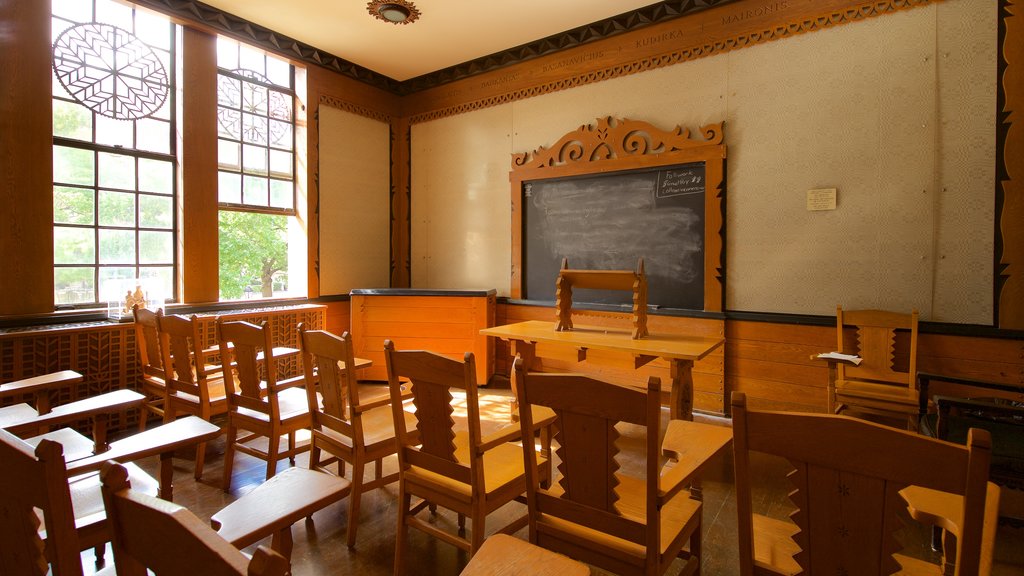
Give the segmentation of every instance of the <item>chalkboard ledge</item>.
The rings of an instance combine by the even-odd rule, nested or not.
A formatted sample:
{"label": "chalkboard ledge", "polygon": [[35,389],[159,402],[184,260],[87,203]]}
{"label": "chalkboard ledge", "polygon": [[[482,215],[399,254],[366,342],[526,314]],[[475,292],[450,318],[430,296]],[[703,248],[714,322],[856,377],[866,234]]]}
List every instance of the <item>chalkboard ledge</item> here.
{"label": "chalkboard ledge", "polygon": [[[706,318],[711,319],[725,319],[725,314],[718,312],[710,312],[699,310],[692,310],[654,306],[648,306],[648,315]],[[612,304],[573,302],[573,310],[587,310],[632,313],[632,304]],[[555,301],[502,298],[498,298],[499,302],[504,304],[555,308]]]}

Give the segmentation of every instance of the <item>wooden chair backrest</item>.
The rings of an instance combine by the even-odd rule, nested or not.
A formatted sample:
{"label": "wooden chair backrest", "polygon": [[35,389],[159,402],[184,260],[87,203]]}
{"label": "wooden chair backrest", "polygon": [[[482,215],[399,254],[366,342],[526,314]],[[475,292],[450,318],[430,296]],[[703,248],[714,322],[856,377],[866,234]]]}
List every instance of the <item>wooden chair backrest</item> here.
{"label": "wooden chair backrest", "polygon": [[164,359],[160,344],[159,331],[159,322],[164,310],[153,311],[136,305],[133,309],[136,345],[142,370],[145,375],[164,378]]}
{"label": "wooden chair backrest", "polygon": [[188,510],[177,504],[131,491],[126,469],[110,460],[102,468],[102,492],[108,520],[110,524],[114,556],[118,576],[144,576],[150,568],[157,574],[205,574],[267,576],[288,574],[290,562],[282,556],[261,546],[256,551],[251,561],[241,552],[221,537],[211,528]]}
{"label": "wooden chair backrest", "polygon": [[167,315],[159,318],[158,327],[165,368],[165,378],[168,388],[197,396],[204,402],[209,401],[207,388],[198,384],[206,381],[207,377],[202,352],[203,347],[199,329],[199,321],[197,316],[193,315],[188,318],[178,315]]}
{"label": "wooden chair backrest", "polygon": [[978,574],[990,453],[990,437],[984,430],[971,430],[967,446],[956,445],[855,418],[839,415],[748,411],[744,394],[735,391],[732,396],[736,486],[741,575],[753,574],[753,536],[750,458],[751,450],[786,458],[795,469],[787,477],[795,488],[789,498],[798,510],[790,516],[800,530],[793,538],[801,551],[793,557],[806,574],[891,574],[900,568],[892,555],[901,549],[893,533],[903,526],[897,513],[907,507],[898,491],[911,484],[964,496],[963,525],[956,552],[958,576],[972,576]]}
{"label": "wooden chair backrest", "polygon": [[[299,342],[310,401],[311,413],[321,413],[342,421],[349,421],[356,412],[354,408],[359,405],[358,387],[354,367],[355,363],[351,335],[346,331],[340,337],[329,332],[320,330],[306,330],[302,323],[298,326]],[[309,385],[318,380],[322,399],[322,406],[317,406],[315,386]],[[342,370],[338,362],[342,362],[350,369]]]}
{"label": "wooden chair backrest", "polygon": [[[236,371],[224,369],[225,389],[229,391],[238,390],[242,396],[254,401],[263,402],[261,383],[265,381],[269,390],[273,390],[276,383],[276,369],[273,357],[273,348],[270,331],[265,320],[258,326],[247,322],[239,321],[226,322],[217,317],[217,332],[222,360],[227,366],[227,359],[233,359]],[[263,368],[261,372],[257,358],[260,354],[264,354]],[[276,396],[270,393],[269,400],[271,404],[276,403]]]}
{"label": "wooden chair backrest", "polygon": [[[555,427],[560,476],[557,480],[557,489],[541,489],[536,452],[528,449],[526,471],[531,522],[542,515],[558,517],[646,547],[651,557],[658,558],[660,538],[658,503],[660,405],[660,379],[649,377],[646,389],[609,383],[578,374],[526,373],[517,357],[513,372],[520,403],[520,421],[524,434],[533,429],[531,406],[546,406],[556,413]],[[616,505],[619,467],[616,425],[621,422],[644,426],[648,431],[645,443],[646,521],[623,516]]]}
{"label": "wooden chair backrest", "polygon": [[[916,365],[918,330],[918,314],[916,310],[909,314],[878,310],[843,311],[841,306],[837,306],[837,350],[841,352],[855,353],[861,357],[862,361],[858,366],[851,366],[841,363],[837,364],[838,380],[864,380],[902,385],[911,390],[916,390]],[[908,356],[908,371],[897,370],[896,330],[906,330],[910,332],[909,347],[905,352]],[[844,326],[854,326],[856,330],[856,349],[852,351],[844,350]]]}
{"label": "wooden chair backrest", "polygon": [[[474,355],[467,351],[462,362],[427,351],[418,350],[396,351],[391,340],[385,340],[385,353],[401,468],[417,466],[473,486],[474,491],[483,490],[483,473],[482,458],[475,457],[481,442],[480,420]],[[452,388],[465,391],[470,453],[469,465],[457,462],[455,454],[455,428]],[[417,423],[417,431],[411,431],[406,428],[403,410],[401,377],[411,381],[411,390]]]}
{"label": "wooden chair backrest", "polygon": [[[0,545],[0,573],[33,576],[43,576],[50,567],[54,576],[82,576],[79,541],[76,529],[62,445],[43,439],[34,450],[25,442],[0,428],[0,457],[4,470],[0,477],[0,531],[3,535],[3,541]],[[42,511],[47,538],[44,544],[39,534],[40,523],[35,508]]]}

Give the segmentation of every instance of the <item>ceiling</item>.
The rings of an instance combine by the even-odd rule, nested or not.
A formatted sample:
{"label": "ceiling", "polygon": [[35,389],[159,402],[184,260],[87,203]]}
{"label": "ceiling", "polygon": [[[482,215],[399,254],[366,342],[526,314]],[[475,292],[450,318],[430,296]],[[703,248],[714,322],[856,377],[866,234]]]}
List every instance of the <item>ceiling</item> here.
{"label": "ceiling", "polygon": [[651,0],[522,0],[508,1],[482,0],[411,0],[421,13],[420,18],[411,24],[397,25],[378,20],[367,12],[367,0],[202,0],[206,4],[272,30],[398,81],[402,81],[515,47],[656,3]]}

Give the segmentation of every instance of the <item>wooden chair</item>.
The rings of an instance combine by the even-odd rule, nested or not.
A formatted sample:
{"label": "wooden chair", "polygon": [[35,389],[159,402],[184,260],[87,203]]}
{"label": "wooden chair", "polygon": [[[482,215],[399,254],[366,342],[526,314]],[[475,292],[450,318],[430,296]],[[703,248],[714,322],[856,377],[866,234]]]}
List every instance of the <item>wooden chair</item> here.
{"label": "wooden chair", "polygon": [[163,353],[160,345],[159,328],[159,322],[164,310],[151,311],[136,304],[133,308],[135,334],[141,375],[141,384],[139,389],[147,398],[139,417],[139,429],[144,430],[147,424],[148,414],[156,415],[162,422],[164,415],[164,402],[166,391]]}
{"label": "wooden chair", "polygon": [[[546,406],[554,411],[559,473],[550,489],[543,489],[536,456],[532,450],[525,450],[530,542],[618,574],[663,575],[677,557],[686,559],[681,574],[695,574],[700,570],[702,504],[691,498],[683,482],[670,483],[661,475],[659,438],[660,420],[660,380],[652,376],[644,389],[608,383],[578,374],[529,373],[520,381],[518,388],[522,431],[532,430],[532,406]],[[642,475],[634,476],[621,471],[617,461],[619,432],[615,429],[622,422],[647,428]]]}
{"label": "wooden chair", "polygon": [[[425,351],[395,351],[393,342],[385,340],[385,355],[397,437],[400,472],[398,529],[396,539],[395,574],[403,574],[407,531],[410,526],[467,551],[472,557],[484,542],[486,515],[513,500],[521,500],[526,487],[522,450],[510,442],[519,439],[519,431],[505,429],[487,437],[482,437],[480,422],[474,356],[467,352],[462,362]],[[453,535],[417,518],[416,514],[429,505],[441,506],[458,513],[459,535]],[[460,432],[455,429],[452,389],[463,390],[466,396],[468,429]],[[410,380],[416,419],[415,431],[407,427],[402,405],[403,392],[401,378]],[[526,524],[526,517],[515,520],[498,532],[511,534]],[[463,538],[466,516],[470,517],[472,533],[469,539]],[[424,499],[414,507],[410,504],[412,495]],[[539,459],[542,469],[550,466],[547,460]]]}
{"label": "wooden chair", "polygon": [[[347,331],[340,337],[325,331],[308,330],[300,323],[298,330],[305,375],[307,397],[311,419],[310,469],[323,470],[333,462],[337,463],[339,476],[344,476],[346,462],[352,466],[348,524],[348,546],[354,548],[357,534],[361,494],[399,480],[398,472],[382,477],[382,459],[397,453],[394,418],[390,405],[390,396],[367,402],[361,401],[355,370],[352,338]],[[374,465],[375,473],[373,481],[364,483],[364,468],[369,463]],[[407,429],[415,429],[415,416],[404,410],[400,413],[405,419]],[[332,457],[321,461],[321,452],[327,453]],[[316,394],[318,381],[320,395]]]}
{"label": "wooden chair", "polygon": [[279,554],[262,546],[258,547],[251,560],[185,508],[133,490],[127,472],[123,466],[109,461],[102,469],[102,497],[110,527],[111,539],[118,576],[144,576],[149,568],[158,574],[208,574],[266,576],[289,574],[290,568],[288,560]]}
{"label": "wooden chair", "polygon": [[[6,431],[0,429],[0,458],[5,472],[0,475],[0,531],[3,535],[3,542],[0,546],[0,573],[39,576],[47,574],[49,569],[54,576],[82,575],[81,550],[102,547],[110,538],[100,495],[99,476],[96,472],[69,477],[62,444],[43,438],[35,448]],[[136,466],[128,464],[127,469],[140,490],[153,495],[157,490],[157,483]],[[36,509],[42,513],[42,527],[38,516]],[[45,529],[45,543],[39,529]]]}
{"label": "wooden chair", "polygon": [[[194,315],[188,318],[178,315],[158,317],[158,332],[163,365],[165,369],[165,382],[164,422],[170,422],[180,414],[196,415],[208,421],[227,412],[228,407],[223,366],[207,364],[200,334],[198,317]],[[197,444],[194,476],[196,480],[201,480],[205,461],[206,443]]]}
{"label": "wooden chair", "polygon": [[[855,327],[857,336],[855,354],[862,358],[859,366],[830,360],[828,391],[830,411],[837,414],[847,412],[868,414],[906,421],[909,429],[917,430],[919,409],[916,373],[916,364],[918,333],[918,314],[915,309],[910,315],[879,310],[845,311],[837,305],[837,351],[849,353],[849,346],[844,346],[844,326],[851,325]],[[897,366],[896,335],[897,330],[909,331],[909,346],[904,357],[901,351],[900,359],[906,361],[906,371]]]}
{"label": "wooden chair", "polygon": [[[903,525],[897,513],[906,506],[899,490],[913,486],[960,495],[960,537],[957,542],[955,575],[968,576],[979,574],[991,438],[985,430],[971,430],[966,448],[866,421],[839,415],[747,411],[745,395],[734,391],[731,402],[734,432],[734,459],[741,574],[890,574],[897,571],[910,574],[941,574],[941,567],[899,554],[900,546],[893,533]],[[785,457],[795,469],[786,476],[795,488],[789,496],[796,508],[788,521],[755,514],[752,494],[751,451]]]}
{"label": "wooden chair", "polygon": [[[223,485],[225,491],[229,491],[235,450],[260,458],[267,461],[266,479],[270,479],[275,474],[277,461],[287,457],[293,465],[296,455],[308,449],[308,445],[296,446],[296,431],[310,428],[311,420],[306,392],[303,388],[305,376],[277,381],[271,333],[264,320],[260,326],[241,321],[225,322],[218,317],[217,331],[222,361],[236,370],[224,370],[225,387],[229,392],[227,399],[228,413]],[[261,436],[268,439],[266,452],[248,444]],[[279,450],[281,435],[288,435],[288,448],[283,451]],[[250,433],[240,438],[237,433],[240,429]],[[261,377],[260,363],[265,379]]]}

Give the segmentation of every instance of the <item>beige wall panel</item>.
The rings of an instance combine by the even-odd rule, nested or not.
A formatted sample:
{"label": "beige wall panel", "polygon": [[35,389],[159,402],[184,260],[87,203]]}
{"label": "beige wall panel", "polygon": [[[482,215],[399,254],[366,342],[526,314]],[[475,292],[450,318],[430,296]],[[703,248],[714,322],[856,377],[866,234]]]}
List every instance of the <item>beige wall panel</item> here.
{"label": "beige wall panel", "polygon": [[321,104],[319,111],[319,180],[320,202],[319,223],[320,295],[347,294],[351,289],[389,287],[390,267],[390,174],[390,134],[388,124]]}
{"label": "beige wall panel", "polygon": [[[509,293],[509,154],[551,145],[564,134],[604,116],[648,121],[661,128],[695,127],[724,119],[728,159],[726,304],[728,309],[828,315],[838,302],[848,307],[917,308],[926,320],[991,323],[992,196],[994,76],[975,82],[974,58],[960,53],[972,49],[984,63],[994,62],[995,32],[990,9],[976,14],[977,3],[964,0],[920,8],[456,116],[412,126],[412,286],[496,288],[501,296]],[[838,210],[807,212],[806,191],[825,187],[838,189]],[[988,105],[981,121],[965,120]]]}
{"label": "beige wall panel", "polygon": [[511,151],[511,106],[500,106],[411,126],[411,283],[413,288],[496,289],[507,296],[510,283],[511,260],[510,203],[508,173]]}
{"label": "beige wall panel", "polygon": [[[730,59],[729,121],[725,139],[730,146],[727,225],[727,305],[730,309],[819,314],[833,314],[837,302],[849,307],[918,308],[926,318],[930,314],[934,126],[934,11],[929,7],[734,52]],[[816,188],[837,188],[839,205],[835,211],[807,211],[806,190]]]}
{"label": "beige wall panel", "polygon": [[944,2],[936,5],[938,16],[939,138],[941,143],[937,178],[939,194],[938,219],[942,224],[937,231],[934,321],[991,324],[993,320],[992,284],[993,280],[994,226],[996,93],[995,88],[997,52],[997,2],[981,2]]}

